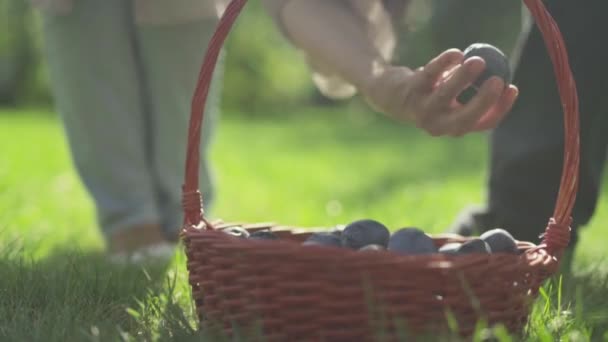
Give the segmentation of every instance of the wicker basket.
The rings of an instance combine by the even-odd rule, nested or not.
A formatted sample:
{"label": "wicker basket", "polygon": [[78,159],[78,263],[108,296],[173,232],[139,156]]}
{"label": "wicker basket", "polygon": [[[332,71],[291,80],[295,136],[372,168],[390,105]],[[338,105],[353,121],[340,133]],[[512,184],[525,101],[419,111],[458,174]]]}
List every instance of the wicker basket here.
{"label": "wicker basket", "polygon": [[[232,0],[222,17],[207,52],[193,101],[186,166],[183,203],[185,219],[182,235],[188,260],[189,279],[198,314],[203,327],[219,327],[230,334],[236,328],[258,327],[268,341],[294,340],[360,341],[373,339],[380,332],[394,338],[401,325],[411,334],[421,334],[427,331],[446,331],[451,321],[462,336],[470,336],[481,318],[489,324],[501,323],[511,331],[520,331],[527,321],[531,302],[535,299],[541,284],[557,270],[562,252],[569,242],[571,213],[578,184],[579,146],[577,93],[560,31],[540,0],[524,0],[541,30],[554,65],[564,109],[566,143],[563,173],[555,209],[539,245],[519,241],[520,254],[500,254],[455,256],[445,255],[403,256],[390,253],[359,253],[348,250],[299,245],[312,231],[271,224],[252,224],[211,222],[205,218],[198,183],[199,146],[203,110],[217,57],[223,42],[247,0]],[[238,225],[252,231],[271,228],[281,237],[278,241],[256,241],[232,238],[218,229]],[[459,236],[433,236],[436,245],[441,246],[447,242],[468,240]]]}

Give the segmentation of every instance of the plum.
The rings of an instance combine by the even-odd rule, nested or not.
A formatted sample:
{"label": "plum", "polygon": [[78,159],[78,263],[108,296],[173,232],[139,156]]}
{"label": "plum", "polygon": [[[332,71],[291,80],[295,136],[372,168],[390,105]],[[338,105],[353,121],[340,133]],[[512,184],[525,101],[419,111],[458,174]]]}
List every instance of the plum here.
{"label": "plum", "polygon": [[483,233],[480,237],[480,239],[484,240],[489,246],[492,253],[511,253],[518,254],[517,242],[509,232],[503,229],[498,228],[496,229],[490,230]]}
{"label": "plum", "polygon": [[415,255],[436,253],[437,249],[431,237],[418,228],[403,228],[393,233],[388,242],[388,250],[402,254],[411,254]]}
{"label": "plum", "polygon": [[453,242],[445,244],[438,249],[439,253],[448,254],[459,254],[458,251],[462,244],[457,242]]}
{"label": "plum", "polygon": [[368,245],[374,244],[382,246],[386,246],[390,237],[390,230],[382,224],[374,220],[368,219],[355,221],[349,224],[345,227],[340,236],[342,242],[342,246],[353,249],[359,249]]}
{"label": "plum", "polygon": [[314,233],[307,238],[301,245],[307,246],[314,245],[320,246],[324,246],[341,247],[342,246],[340,237],[335,235],[336,234],[330,233],[321,232],[319,233]]}
{"label": "plum", "polygon": [[488,254],[491,252],[488,244],[484,240],[477,238],[475,238],[464,243],[459,247],[457,253],[460,254],[476,254],[474,253],[483,254]]}
{"label": "plum", "polygon": [[370,244],[359,249],[359,251],[363,252],[378,251],[383,251],[387,249],[383,246],[375,244]]}
{"label": "plum", "polygon": [[472,57],[481,57],[485,62],[485,69],[473,83],[473,84],[463,91],[458,98],[458,101],[462,104],[468,103],[476,94],[478,90],[483,84],[487,80],[493,76],[497,76],[504,81],[506,85],[510,84],[512,80],[511,70],[508,58],[506,56],[501,50],[494,46],[486,43],[474,43],[465,49],[464,54],[465,60]]}
{"label": "plum", "polygon": [[250,234],[249,238],[251,239],[262,240],[277,240],[278,238],[274,233],[268,230],[263,230],[261,231],[257,231],[251,234]]}

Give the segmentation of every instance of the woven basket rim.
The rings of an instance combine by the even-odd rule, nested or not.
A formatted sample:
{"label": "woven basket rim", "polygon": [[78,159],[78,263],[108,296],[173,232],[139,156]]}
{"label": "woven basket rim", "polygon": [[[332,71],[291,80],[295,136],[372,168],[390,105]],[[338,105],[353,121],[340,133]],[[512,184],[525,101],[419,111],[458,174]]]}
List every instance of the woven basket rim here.
{"label": "woven basket rim", "polygon": [[[321,246],[304,246],[300,243],[289,239],[270,240],[252,240],[231,236],[219,230],[191,226],[187,226],[182,229],[182,236],[187,242],[198,239],[206,239],[213,240],[214,249],[227,250],[235,250],[245,253],[275,255],[291,255],[300,261],[308,259],[318,260],[320,256],[325,256],[328,262],[364,261],[370,264],[410,264],[417,269],[427,269],[448,270],[452,268],[459,269],[468,265],[499,260],[503,263],[511,263],[520,267],[534,269],[541,267],[545,268],[549,271],[554,270],[558,265],[559,261],[545,250],[543,246],[524,241],[516,241],[520,252],[519,254],[505,253],[452,255],[437,252],[437,253],[418,255],[403,255],[388,251],[368,252],[364,253],[346,248]],[[443,244],[450,242],[461,242],[476,238],[460,236],[453,234],[428,234],[433,240]],[[281,232],[286,230],[298,234],[307,234],[316,232],[302,228],[286,229],[281,227]],[[321,229],[317,232],[328,232]]]}

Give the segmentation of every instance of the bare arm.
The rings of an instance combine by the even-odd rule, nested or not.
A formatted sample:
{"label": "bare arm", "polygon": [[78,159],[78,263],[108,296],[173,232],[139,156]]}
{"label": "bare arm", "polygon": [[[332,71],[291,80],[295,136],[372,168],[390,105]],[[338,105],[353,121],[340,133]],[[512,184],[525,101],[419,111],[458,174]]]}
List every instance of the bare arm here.
{"label": "bare arm", "polygon": [[472,131],[486,130],[495,127],[510,109],[517,96],[517,88],[512,85],[505,85],[499,78],[492,78],[484,83],[475,97],[465,105],[458,104],[455,98],[484,71],[485,63],[482,58],[471,58],[465,61],[462,51],[455,49],[447,50],[422,67],[414,70],[407,66],[391,65],[387,51],[382,49],[382,44],[377,44],[377,40],[382,39],[382,32],[369,33],[375,24],[382,22],[375,16],[384,11],[380,0],[262,0],[290,41],[307,55],[312,64],[336,74],[357,88],[375,109],[398,120],[412,123],[432,135],[446,135],[459,136]]}
{"label": "bare arm", "polygon": [[[321,69],[329,70],[359,89],[367,88],[375,74],[387,65],[387,60],[380,50],[369,37],[368,25],[364,19],[358,15],[353,6],[352,2],[341,0],[263,0],[264,3],[278,22],[284,33],[293,44],[304,52],[311,63]],[[364,0],[373,6],[380,6],[380,2],[373,0]]]}

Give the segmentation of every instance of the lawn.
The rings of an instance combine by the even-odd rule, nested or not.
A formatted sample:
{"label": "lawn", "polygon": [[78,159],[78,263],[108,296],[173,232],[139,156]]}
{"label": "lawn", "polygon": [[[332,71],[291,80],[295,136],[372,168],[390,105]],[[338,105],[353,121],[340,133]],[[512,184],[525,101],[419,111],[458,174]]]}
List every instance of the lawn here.
{"label": "lawn", "polygon": [[[196,332],[184,267],[184,256],[179,252],[169,265],[145,267],[111,265],[104,260],[102,242],[96,228],[92,204],[74,172],[61,126],[55,116],[43,111],[5,111],[0,111],[0,341],[29,341],[204,340],[206,335]],[[414,225],[431,232],[442,232],[463,206],[483,201],[487,144],[482,134],[458,139],[431,139],[411,128],[399,126],[370,113],[340,109],[310,109],[288,116],[254,120],[228,114],[221,122],[213,146],[212,160],[218,183],[218,200],[210,216],[229,220],[272,221],[303,226],[334,225],[365,217],[374,218],[394,229]],[[608,339],[608,315],[605,298],[608,288],[607,263],[602,261],[608,254],[603,240],[608,234],[602,223],[608,221],[608,197],[603,197],[593,221],[583,234],[572,277],[559,292],[557,283],[548,284],[535,308],[526,338],[533,341],[583,341]]]}

